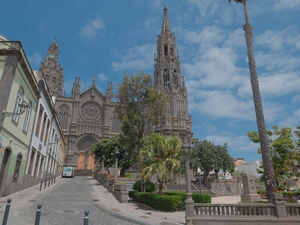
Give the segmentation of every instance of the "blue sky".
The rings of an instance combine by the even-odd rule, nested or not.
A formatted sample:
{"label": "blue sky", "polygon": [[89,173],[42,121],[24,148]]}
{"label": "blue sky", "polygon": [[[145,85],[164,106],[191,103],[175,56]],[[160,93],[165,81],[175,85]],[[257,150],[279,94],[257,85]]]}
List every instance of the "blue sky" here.
{"label": "blue sky", "polygon": [[[194,137],[211,141],[217,144],[227,143],[232,157],[243,157],[249,162],[262,158],[257,153],[258,145],[252,144],[246,136],[248,131],[257,130],[251,91],[244,33],[242,27],[244,23],[243,6],[235,3],[228,4],[227,0],[82,0],[11,0],[2,2],[0,18],[2,22],[0,32],[10,40],[17,40],[21,41],[33,69],[38,70],[41,62],[45,58],[48,47],[56,36],[60,51],[59,63],[64,67],[65,84],[64,88],[68,96],[75,77],[81,77],[81,92],[92,85],[94,73],[97,73],[97,86],[104,94],[108,81],[112,81],[114,86],[122,80],[123,72],[132,72],[143,71],[152,75],[154,67],[154,53],[156,53],[156,40],[161,28],[163,16],[163,6],[167,4],[170,25],[177,38],[177,46],[181,60],[182,73],[185,79],[189,95],[189,111],[192,116]],[[255,54],[266,123],[268,129],[274,125],[294,127],[299,124],[300,114],[300,30],[299,26],[300,16],[300,0],[248,0],[250,22],[253,26]]]}

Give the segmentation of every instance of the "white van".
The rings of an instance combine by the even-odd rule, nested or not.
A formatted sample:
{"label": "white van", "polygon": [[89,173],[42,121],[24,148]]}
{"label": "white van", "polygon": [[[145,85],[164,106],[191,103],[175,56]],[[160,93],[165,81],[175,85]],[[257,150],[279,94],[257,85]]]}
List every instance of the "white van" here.
{"label": "white van", "polygon": [[65,178],[69,177],[73,178],[74,176],[74,168],[72,167],[63,167],[62,178],[67,177]]}

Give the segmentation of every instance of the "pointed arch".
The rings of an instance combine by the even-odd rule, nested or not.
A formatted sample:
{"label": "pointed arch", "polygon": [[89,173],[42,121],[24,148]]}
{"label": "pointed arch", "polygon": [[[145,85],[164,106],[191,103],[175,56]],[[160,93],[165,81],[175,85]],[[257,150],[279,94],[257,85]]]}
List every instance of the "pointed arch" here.
{"label": "pointed arch", "polygon": [[68,120],[70,108],[69,107],[67,104],[64,104],[59,107],[58,118],[62,129],[67,129],[68,127]]}

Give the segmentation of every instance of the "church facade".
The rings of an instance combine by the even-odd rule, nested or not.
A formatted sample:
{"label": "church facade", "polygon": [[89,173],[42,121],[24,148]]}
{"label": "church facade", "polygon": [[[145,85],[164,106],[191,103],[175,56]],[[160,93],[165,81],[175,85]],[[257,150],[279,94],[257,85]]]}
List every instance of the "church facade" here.
{"label": "church facade", "polygon": [[[63,69],[58,63],[59,49],[56,38],[51,46],[50,44],[45,60],[41,64],[39,71],[39,75],[44,77],[52,95],[55,96],[55,107],[60,124],[67,142],[67,151],[65,159],[65,165],[73,166],[78,169],[96,169],[91,149],[92,144],[104,138],[112,137],[120,132],[120,122],[114,110],[117,103],[113,101],[113,90],[112,83],[108,82],[106,93],[101,93],[96,86],[96,78],[94,77],[92,86],[88,89],[82,92],[80,88],[80,77],[74,79],[71,96],[67,97],[63,92],[64,77],[63,76]],[[183,141],[188,141],[192,134],[192,122],[191,117],[188,113],[188,97],[184,79],[181,73],[179,53],[176,48],[176,39],[174,33],[171,32],[168,16],[168,12],[165,5],[161,33],[158,37],[157,44],[157,52],[155,55],[154,68],[154,85],[169,96],[170,100],[168,104],[168,118],[163,127],[159,126],[152,126],[146,131],[152,131],[161,132],[166,135],[173,135],[180,136]]]}

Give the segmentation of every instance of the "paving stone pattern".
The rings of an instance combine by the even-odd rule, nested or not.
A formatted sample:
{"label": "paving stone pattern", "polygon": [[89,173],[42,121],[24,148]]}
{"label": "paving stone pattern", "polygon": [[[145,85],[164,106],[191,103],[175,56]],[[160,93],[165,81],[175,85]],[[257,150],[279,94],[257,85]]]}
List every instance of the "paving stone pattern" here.
{"label": "paving stone pattern", "polygon": [[[116,225],[123,224],[121,225],[143,224],[143,223],[134,221],[124,217],[119,217],[105,209],[99,202],[96,194],[91,183],[88,180],[93,178],[83,177],[76,177],[67,179],[49,192],[33,200],[22,207],[25,210],[19,215],[29,222],[29,221],[35,217],[37,206],[37,204],[42,204],[40,225],[70,225],[83,224],[84,218],[84,211],[89,209],[89,225]],[[30,214],[31,219],[27,215]]]}

